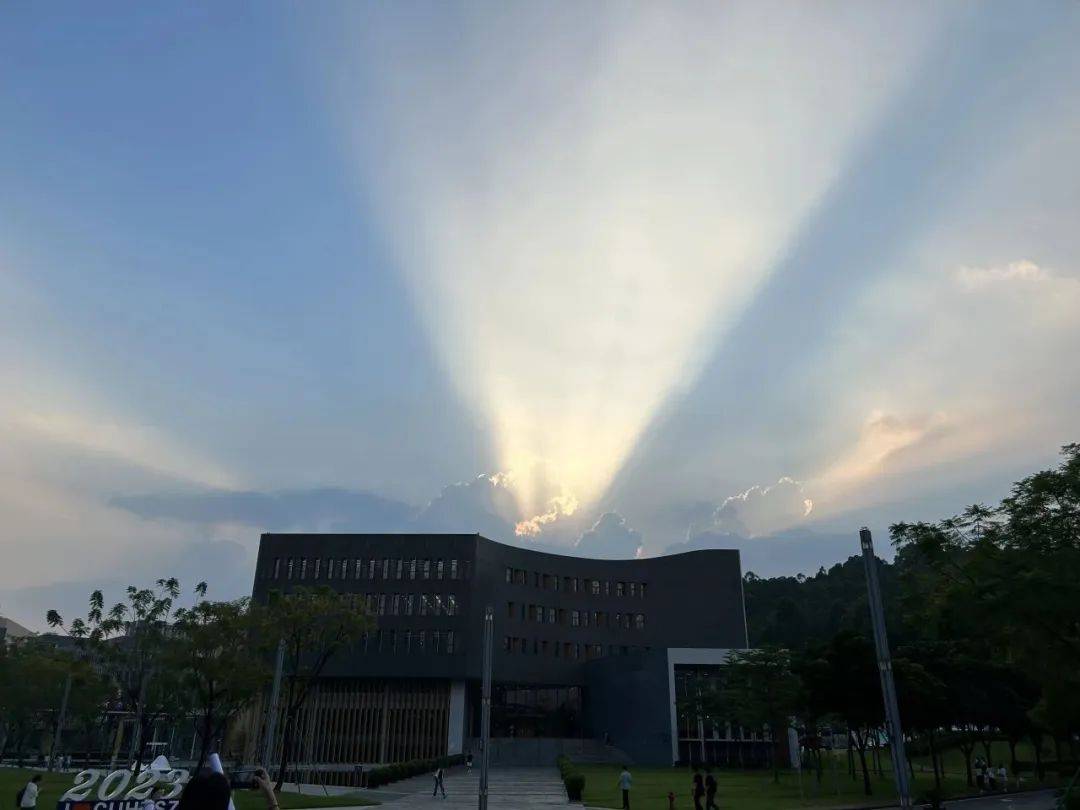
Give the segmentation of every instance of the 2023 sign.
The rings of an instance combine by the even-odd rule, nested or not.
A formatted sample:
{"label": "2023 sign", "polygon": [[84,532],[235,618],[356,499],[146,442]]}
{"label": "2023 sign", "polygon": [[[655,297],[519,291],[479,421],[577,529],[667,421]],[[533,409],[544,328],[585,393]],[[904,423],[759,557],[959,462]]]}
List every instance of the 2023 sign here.
{"label": "2023 sign", "polygon": [[141,810],[144,803],[157,788],[161,793],[153,797],[158,810],[175,810],[178,805],[180,795],[189,778],[188,772],[179,768],[166,771],[142,770],[132,785],[133,771],[124,769],[107,772],[97,769],[85,769],[76,775],[73,786],[59,800],[56,810]]}

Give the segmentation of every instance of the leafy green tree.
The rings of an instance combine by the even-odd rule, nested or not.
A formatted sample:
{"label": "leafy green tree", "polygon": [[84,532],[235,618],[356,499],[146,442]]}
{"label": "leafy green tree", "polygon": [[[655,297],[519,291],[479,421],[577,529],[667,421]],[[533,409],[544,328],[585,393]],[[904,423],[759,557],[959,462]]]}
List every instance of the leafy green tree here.
{"label": "leafy green tree", "polygon": [[283,641],[285,650],[283,674],[285,687],[283,737],[282,752],[275,790],[281,790],[291,757],[297,721],[314,687],[333,658],[352,645],[375,625],[362,606],[353,604],[329,587],[322,586],[314,589],[298,588],[286,594],[272,592],[265,609],[266,625],[272,633]]}
{"label": "leafy green tree", "polygon": [[802,684],[792,667],[791,651],[781,648],[758,648],[733,652],[726,665],[723,691],[721,697],[722,703],[727,709],[726,713],[741,725],[751,728],[768,728],[773,740],[771,762],[774,782],[779,782],[779,766],[777,750],[785,741],[788,728],[802,704]]}
{"label": "leafy green tree", "polygon": [[127,587],[125,601],[117,603],[106,613],[102,591],[92,591],[86,619],[76,618],[66,628],[62,616],[55,610],[48,611],[47,620],[50,626],[66,630],[118,688],[123,706],[135,718],[135,733],[130,750],[137,775],[153,725],[160,720],[187,711],[178,673],[166,662],[175,643],[171,630],[173,605],[180,592],[178,580],[172,578],[157,580],[154,588]]}
{"label": "leafy green tree", "polygon": [[260,634],[262,615],[247,599],[219,602],[205,600],[206,584],[201,582],[195,591],[199,598],[194,607],[176,610],[168,665],[180,674],[181,689],[191,695],[199,744],[198,769],[203,766],[214,742],[221,739],[231,722],[252,703],[266,683],[269,675],[265,652],[265,637]]}
{"label": "leafy green tree", "polygon": [[0,756],[9,747],[14,748],[21,760],[26,744],[36,734],[41,744],[50,726],[50,717],[58,712],[68,668],[67,663],[54,654],[51,650],[32,639],[27,639],[8,646],[0,657],[0,721],[3,727],[3,743],[0,747]]}

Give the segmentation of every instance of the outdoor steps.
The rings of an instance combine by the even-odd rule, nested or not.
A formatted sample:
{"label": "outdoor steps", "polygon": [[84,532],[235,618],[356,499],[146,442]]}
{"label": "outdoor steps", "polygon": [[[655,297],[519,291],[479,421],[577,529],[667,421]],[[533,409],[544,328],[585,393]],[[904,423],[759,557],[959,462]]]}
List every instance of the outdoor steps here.
{"label": "outdoor steps", "polygon": [[[489,773],[489,805],[491,809],[566,807],[567,799],[564,787],[558,772],[553,766],[545,767],[492,767]],[[434,784],[431,774],[426,774],[389,784],[377,790],[370,791],[370,795],[386,808],[427,807],[433,806],[432,791]],[[479,790],[479,768],[475,766],[470,774],[461,766],[444,771],[444,784],[448,799],[436,798],[433,805],[454,809],[476,807]]]}
{"label": "outdoor steps", "polygon": [[[547,766],[553,764],[558,756],[564,755],[576,762],[592,764],[603,764],[630,765],[634,761],[622,750],[593,739],[567,738],[496,738],[491,740],[490,763],[494,766]],[[479,741],[471,740],[466,750],[471,750],[479,762]]]}

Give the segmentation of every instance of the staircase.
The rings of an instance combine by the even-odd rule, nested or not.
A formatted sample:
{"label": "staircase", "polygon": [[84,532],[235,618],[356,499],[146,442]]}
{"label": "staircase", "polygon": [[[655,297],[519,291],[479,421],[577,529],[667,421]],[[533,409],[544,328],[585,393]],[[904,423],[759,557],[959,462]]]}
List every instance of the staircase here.
{"label": "staircase", "polygon": [[[630,765],[633,761],[622,750],[592,739],[566,738],[492,738],[489,761],[494,766],[551,766],[559,755],[564,755],[577,763]],[[479,740],[473,739],[468,741],[467,749],[479,754]]]}

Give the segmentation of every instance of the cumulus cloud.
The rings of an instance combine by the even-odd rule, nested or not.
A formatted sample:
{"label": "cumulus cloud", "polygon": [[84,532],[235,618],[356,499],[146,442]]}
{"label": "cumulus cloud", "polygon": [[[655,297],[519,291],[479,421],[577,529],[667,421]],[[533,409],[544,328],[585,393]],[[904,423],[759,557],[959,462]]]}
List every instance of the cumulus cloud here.
{"label": "cumulus cloud", "polygon": [[573,551],[577,555],[594,558],[633,558],[639,556],[642,549],[642,535],[628,524],[625,518],[616,512],[606,512],[586,531],[582,534]]}
{"label": "cumulus cloud", "polygon": [[713,527],[721,532],[752,537],[790,526],[808,517],[813,509],[813,501],[807,497],[802,483],[790,477],[782,477],[774,484],[766,486],[755,485],[741,493],[726,498],[713,514]]}

